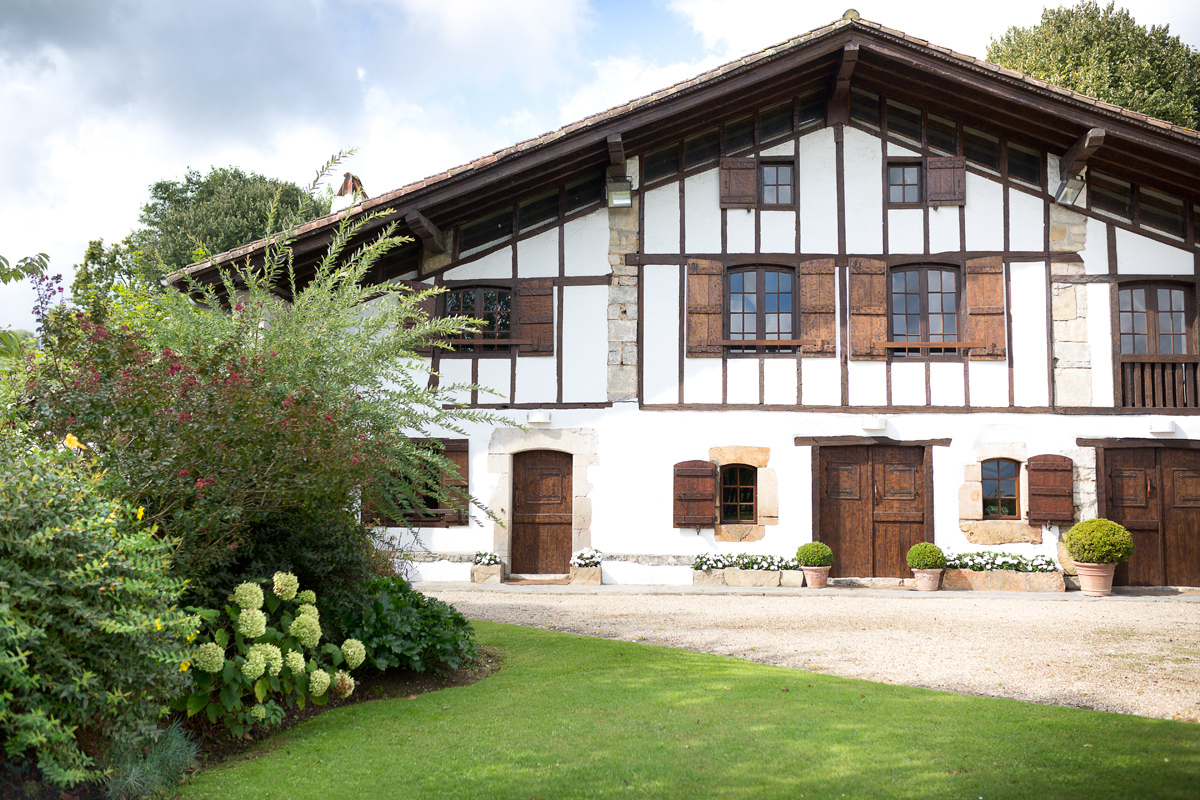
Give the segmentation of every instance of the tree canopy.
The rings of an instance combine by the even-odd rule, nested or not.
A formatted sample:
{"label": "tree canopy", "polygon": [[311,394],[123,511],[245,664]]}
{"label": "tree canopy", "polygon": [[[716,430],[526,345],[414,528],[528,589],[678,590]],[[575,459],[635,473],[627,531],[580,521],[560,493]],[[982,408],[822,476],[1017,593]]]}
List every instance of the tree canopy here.
{"label": "tree canopy", "polygon": [[1117,105],[1190,128],[1200,126],[1200,53],[1169,32],[1169,25],[1140,26],[1126,9],[1115,9],[1115,2],[1102,6],[1094,0],[1084,0],[1074,7],[1044,8],[1040,24],[1026,28],[1013,26],[998,39],[992,39],[986,52],[988,61]]}

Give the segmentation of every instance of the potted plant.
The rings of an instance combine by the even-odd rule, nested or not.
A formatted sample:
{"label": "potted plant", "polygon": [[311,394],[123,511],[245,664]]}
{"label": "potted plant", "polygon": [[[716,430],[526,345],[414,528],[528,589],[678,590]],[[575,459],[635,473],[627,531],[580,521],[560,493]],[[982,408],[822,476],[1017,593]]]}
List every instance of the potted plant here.
{"label": "potted plant", "polygon": [[1106,519],[1101,518],[1079,522],[1066,533],[1066,549],[1075,562],[1082,592],[1087,596],[1110,596],[1116,563],[1128,561],[1135,549],[1131,534],[1124,526]]}
{"label": "potted plant", "polygon": [[573,556],[570,561],[570,582],[574,584],[598,586],[602,584],[602,573],[600,552],[591,548],[585,548]]}
{"label": "potted plant", "polygon": [[920,542],[910,548],[906,557],[907,562],[914,574],[918,591],[934,591],[938,590],[942,573],[946,566],[946,559],[942,551],[937,545],[927,542]]}
{"label": "potted plant", "polygon": [[498,555],[491,552],[477,552],[474,559],[474,563],[471,569],[470,577],[472,583],[501,583],[503,579],[503,565]]}
{"label": "potted plant", "polygon": [[826,588],[829,571],[832,565],[833,553],[829,546],[821,542],[811,542],[802,546],[797,550],[796,559],[804,573],[807,586],[815,589]]}

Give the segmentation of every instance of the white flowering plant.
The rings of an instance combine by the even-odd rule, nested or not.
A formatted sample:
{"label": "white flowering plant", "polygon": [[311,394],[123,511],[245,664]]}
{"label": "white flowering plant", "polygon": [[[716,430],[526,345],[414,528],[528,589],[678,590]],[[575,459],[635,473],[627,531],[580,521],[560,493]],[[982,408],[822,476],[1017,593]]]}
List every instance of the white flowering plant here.
{"label": "white flowering plant", "polygon": [[703,570],[722,569],[731,567],[752,570],[797,570],[801,568],[795,559],[772,555],[762,555],[740,554],[735,555],[717,554],[701,554],[694,559],[693,570]]}
{"label": "white flowering plant", "polygon": [[300,590],[296,576],[279,571],[268,581],[242,583],[236,587],[223,610],[195,609],[209,631],[207,640],[195,642],[192,657],[192,689],[176,701],[176,707],[190,717],[203,713],[211,723],[223,723],[233,736],[240,737],[257,726],[278,725],[290,708],[303,709],[307,702],[324,705],[331,695],[344,698],[354,691],[354,681],[348,672],[362,665],[368,655],[362,641],[348,638],[340,647],[331,643],[321,644],[322,631],[314,592]]}
{"label": "white flowering plant", "polygon": [[693,566],[693,570],[707,570],[722,569],[733,566],[733,557],[722,554],[717,554],[705,553],[697,556],[694,561]]}
{"label": "white flowering plant", "polygon": [[1053,558],[1045,556],[1036,556],[1029,558],[1014,554],[997,551],[985,551],[960,554],[946,553],[946,568],[976,571],[1005,570],[1019,572],[1057,572],[1060,568]]}
{"label": "white flowering plant", "polygon": [[570,566],[582,568],[593,567],[597,567],[601,565],[601,555],[600,551],[590,548],[584,548],[573,556],[570,560]]}
{"label": "white flowering plant", "polygon": [[476,553],[474,559],[474,564],[481,566],[493,566],[501,564],[501,560],[497,554],[492,552],[485,552],[481,551]]}

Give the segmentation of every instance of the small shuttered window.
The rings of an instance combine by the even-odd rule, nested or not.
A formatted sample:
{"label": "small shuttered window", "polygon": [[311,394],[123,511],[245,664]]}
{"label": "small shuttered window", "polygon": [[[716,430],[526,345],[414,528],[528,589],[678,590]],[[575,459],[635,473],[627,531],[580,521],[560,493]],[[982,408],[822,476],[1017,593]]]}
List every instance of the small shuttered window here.
{"label": "small shuttered window", "polygon": [[724,304],[724,266],[720,262],[701,260],[692,260],[688,262],[687,277],[687,357],[721,357],[722,351]]}
{"label": "small shuttered window", "polygon": [[717,495],[717,466],[711,462],[695,460],[674,464],[673,479],[673,528],[691,528],[714,527],[716,523]]}
{"label": "small shuttered window", "polygon": [[964,291],[967,320],[966,339],[980,346],[971,348],[969,355],[971,360],[985,360],[1002,361],[1007,360],[1005,313],[1005,281],[1002,261],[997,256],[966,261]]}
{"label": "small shuttered window", "polygon": [[931,206],[947,205],[965,205],[965,160],[961,157],[931,157],[926,160],[925,168],[926,178],[926,199]]}
{"label": "small shuttered window", "polygon": [[755,208],[758,197],[758,176],[755,158],[721,158],[720,163],[720,204],[722,208]]}
{"label": "small shuttered window", "polygon": [[833,259],[819,259],[803,263],[797,270],[799,326],[799,339],[814,342],[802,347],[802,352],[812,355],[833,355],[835,351],[836,332],[835,315],[836,294],[835,287],[835,267]]}
{"label": "small shuttered window", "polygon": [[1073,463],[1070,458],[1058,455],[1038,455],[1030,458],[1027,463],[1029,506],[1028,519],[1031,524],[1045,524],[1068,525],[1074,521],[1073,488]]}
{"label": "small shuttered window", "polygon": [[887,278],[885,262],[866,258],[852,257],[849,263],[849,341],[851,358],[865,360],[884,360],[887,356],[887,350],[879,345],[887,341]]}

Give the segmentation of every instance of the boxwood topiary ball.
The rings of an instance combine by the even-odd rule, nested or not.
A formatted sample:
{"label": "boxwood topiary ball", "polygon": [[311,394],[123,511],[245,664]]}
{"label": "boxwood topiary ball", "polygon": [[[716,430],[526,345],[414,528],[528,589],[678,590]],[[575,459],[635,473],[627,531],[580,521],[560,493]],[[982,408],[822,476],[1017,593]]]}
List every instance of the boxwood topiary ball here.
{"label": "boxwood topiary ball", "polygon": [[832,565],[833,553],[829,546],[821,542],[812,542],[802,546],[797,550],[796,559],[801,567],[823,567]]}
{"label": "boxwood topiary ball", "polygon": [[1107,564],[1127,561],[1133,553],[1135,548],[1132,537],[1128,530],[1118,523],[1102,518],[1079,522],[1067,532],[1065,539],[1066,548],[1072,559],[1077,562]]}
{"label": "boxwood topiary ball", "polygon": [[910,548],[906,557],[907,563],[911,569],[944,569],[946,565],[946,560],[942,550],[937,545],[927,542],[921,542]]}

